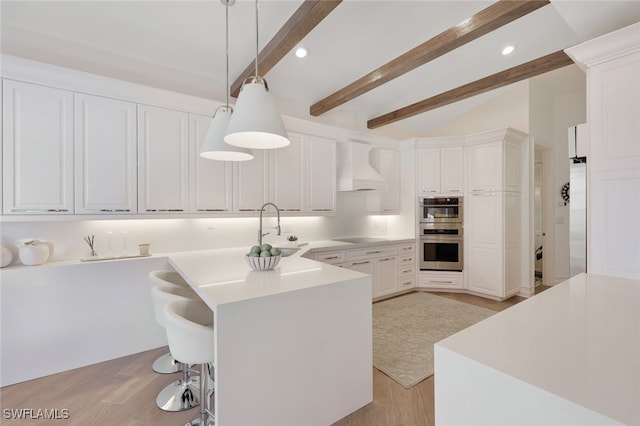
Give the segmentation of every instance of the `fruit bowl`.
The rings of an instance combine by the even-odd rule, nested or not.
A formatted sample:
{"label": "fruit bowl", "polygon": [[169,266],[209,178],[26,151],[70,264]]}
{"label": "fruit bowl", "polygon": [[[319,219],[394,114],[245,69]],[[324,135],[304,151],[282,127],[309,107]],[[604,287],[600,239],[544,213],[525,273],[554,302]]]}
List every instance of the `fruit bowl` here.
{"label": "fruit bowl", "polygon": [[282,256],[280,255],[266,257],[262,257],[245,255],[245,260],[250,267],[254,270],[259,271],[265,271],[274,269],[280,261]]}

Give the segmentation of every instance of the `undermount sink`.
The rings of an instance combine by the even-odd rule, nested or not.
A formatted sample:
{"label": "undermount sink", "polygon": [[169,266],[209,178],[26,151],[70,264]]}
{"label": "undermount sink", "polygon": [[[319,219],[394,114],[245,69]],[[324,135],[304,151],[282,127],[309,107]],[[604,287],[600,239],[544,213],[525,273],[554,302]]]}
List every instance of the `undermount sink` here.
{"label": "undermount sink", "polygon": [[333,241],[336,241],[350,243],[367,243],[382,242],[387,241],[389,240],[383,238],[367,237],[350,237],[348,238],[334,238]]}

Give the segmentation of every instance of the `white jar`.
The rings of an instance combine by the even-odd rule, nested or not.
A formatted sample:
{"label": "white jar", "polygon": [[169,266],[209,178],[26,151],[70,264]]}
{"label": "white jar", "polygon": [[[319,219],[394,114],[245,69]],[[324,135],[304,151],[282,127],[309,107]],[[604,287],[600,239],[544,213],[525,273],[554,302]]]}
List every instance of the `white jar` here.
{"label": "white jar", "polygon": [[49,247],[44,241],[32,240],[31,239],[15,241],[19,248],[19,259],[24,265],[29,266],[41,265],[47,261],[50,252]]}
{"label": "white jar", "polygon": [[7,248],[4,246],[0,246],[0,267],[5,267],[9,265],[12,261],[13,259],[13,255],[11,251]]}

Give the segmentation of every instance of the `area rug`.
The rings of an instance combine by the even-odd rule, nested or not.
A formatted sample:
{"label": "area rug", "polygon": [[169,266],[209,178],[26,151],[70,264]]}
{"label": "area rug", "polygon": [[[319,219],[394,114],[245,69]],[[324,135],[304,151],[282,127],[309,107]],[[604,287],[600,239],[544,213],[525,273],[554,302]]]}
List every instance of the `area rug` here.
{"label": "area rug", "polygon": [[496,313],[491,310],[423,292],[415,292],[373,304],[373,366],[387,375],[407,389],[434,374],[433,344]]}

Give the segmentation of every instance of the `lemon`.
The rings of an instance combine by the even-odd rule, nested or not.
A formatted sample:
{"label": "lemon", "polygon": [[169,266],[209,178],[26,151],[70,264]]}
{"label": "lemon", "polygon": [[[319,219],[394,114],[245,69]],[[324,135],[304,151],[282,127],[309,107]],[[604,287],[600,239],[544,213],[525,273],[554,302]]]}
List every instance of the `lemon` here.
{"label": "lemon", "polygon": [[252,246],[250,250],[250,252],[255,252],[260,253],[262,251],[260,247],[261,246]]}
{"label": "lemon", "polygon": [[270,257],[271,255],[271,254],[269,250],[264,250],[260,252],[259,256],[262,257]]}
{"label": "lemon", "polygon": [[247,256],[252,257],[258,257],[260,256],[260,252],[251,251],[251,252],[247,254]]}
{"label": "lemon", "polygon": [[272,246],[269,244],[263,244],[260,246],[260,250],[262,251],[266,251],[264,250],[268,251],[272,249]]}
{"label": "lemon", "polygon": [[272,249],[271,247],[270,253],[272,256],[276,256],[281,254],[281,250],[279,248],[273,247]]}

